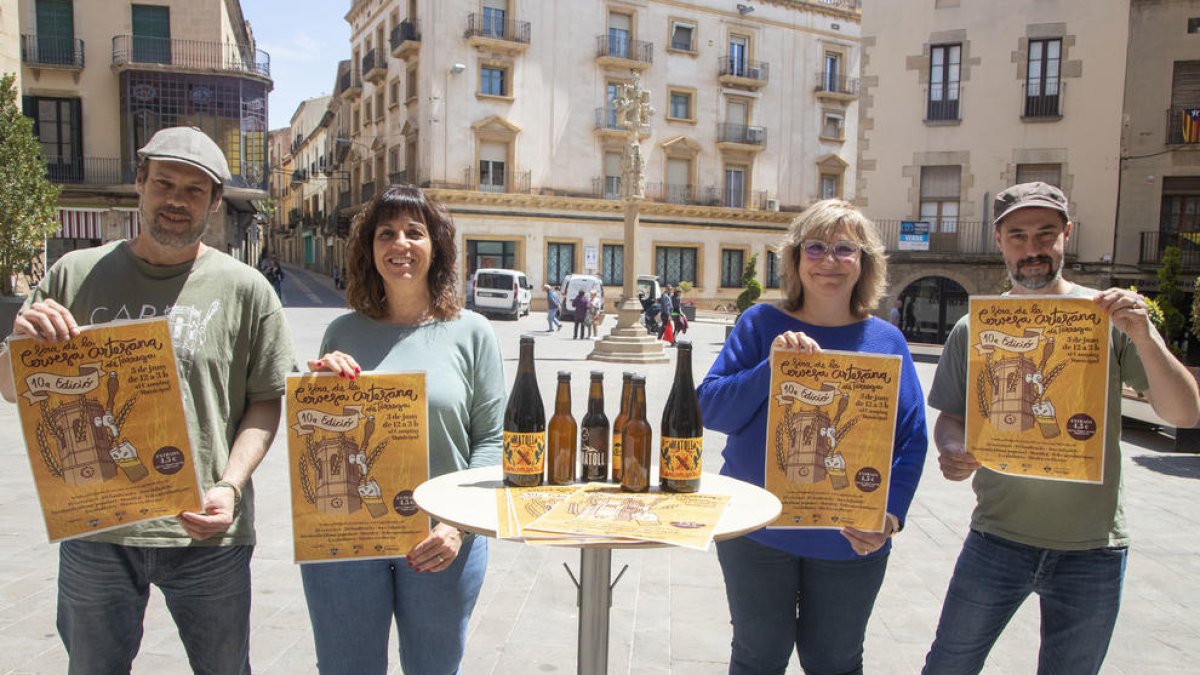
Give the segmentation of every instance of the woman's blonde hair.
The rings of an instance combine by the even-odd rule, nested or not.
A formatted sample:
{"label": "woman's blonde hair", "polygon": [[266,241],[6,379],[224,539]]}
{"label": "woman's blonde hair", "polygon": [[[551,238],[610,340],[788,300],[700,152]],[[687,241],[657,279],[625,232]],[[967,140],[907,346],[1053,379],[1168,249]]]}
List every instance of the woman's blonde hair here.
{"label": "woman's blonde hair", "polygon": [[828,241],[831,235],[843,226],[851,232],[862,246],[860,253],[861,273],[851,296],[850,309],[855,316],[864,317],[874,309],[886,292],[887,263],[881,238],[875,225],[850,203],[837,199],[828,199],[817,202],[801,213],[790,225],[781,245],[781,268],[785,307],[790,311],[799,310],[803,305],[803,288],[797,272],[805,241],[813,239]]}

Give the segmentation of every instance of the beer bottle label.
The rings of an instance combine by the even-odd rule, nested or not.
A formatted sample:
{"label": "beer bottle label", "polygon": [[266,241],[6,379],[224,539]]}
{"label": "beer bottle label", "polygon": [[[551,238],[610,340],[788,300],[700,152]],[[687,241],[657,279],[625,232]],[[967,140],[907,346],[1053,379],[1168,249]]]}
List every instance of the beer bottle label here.
{"label": "beer bottle label", "polygon": [[678,438],[663,436],[661,440],[660,451],[660,478],[672,480],[695,480],[701,478],[701,465],[702,437],[694,437]]}
{"label": "beer bottle label", "polygon": [[611,444],[612,460],[613,465],[618,471],[621,464],[623,441],[623,435],[620,433],[613,433]]}
{"label": "beer bottle label", "polygon": [[544,470],[544,464],[546,444],[546,434],[542,432],[512,432],[504,431],[503,436],[503,471],[510,474],[529,475],[541,474]]}

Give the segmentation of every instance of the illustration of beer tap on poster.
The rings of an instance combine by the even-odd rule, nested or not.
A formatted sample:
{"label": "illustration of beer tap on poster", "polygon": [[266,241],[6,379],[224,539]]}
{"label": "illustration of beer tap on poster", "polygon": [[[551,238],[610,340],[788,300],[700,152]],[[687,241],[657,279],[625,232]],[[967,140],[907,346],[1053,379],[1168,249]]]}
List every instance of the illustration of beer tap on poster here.
{"label": "illustration of beer tap on poster", "polygon": [[183,511],[200,512],[201,496],[184,413],[182,395],[167,318],[161,318],[84,326],[77,337],[65,343],[38,342],[29,337],[10,340],[10,355],[18,399],[18,412],[50,542],[64,540],[146,520],[175,516]]}
{"label": "illustration of beer tap on poster", "polygon": [[968,377],[968,392],[965,425],[965,446],[983,466],[1002,473],[1047,479],[1102,483],[1108,387],[1110,325],[1108,317],[1090,298],[1051,296],[982,296],[970,298]]}
{"label": "illustration of beer tap on poster", "polygon": [[416,487],[429,478],[428,441],[428,414],[425,373],[363,373],[350,381],[329,373],[308,374],[287,377],[287,422],[295,560],[299,563],[403,556],[430,533],[430,519],[418,509],[412,495]]}
{"label": "illustration of beer tap on poster", "polygon": [[898,356],[832,351],[810,354],[787,350],[771,351],[771,379],[767,428],[764,487],[782,501],[782,514],[768,527],[790,529],[840,529],[847,526],[874,532],[883,532],[890,481],[894,432],[902,359]]}

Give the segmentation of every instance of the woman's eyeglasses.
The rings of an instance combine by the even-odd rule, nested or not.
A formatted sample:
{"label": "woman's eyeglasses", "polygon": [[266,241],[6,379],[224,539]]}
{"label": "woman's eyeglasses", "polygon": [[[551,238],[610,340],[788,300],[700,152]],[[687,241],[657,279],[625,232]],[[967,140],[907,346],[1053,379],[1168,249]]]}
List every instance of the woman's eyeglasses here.
{"label": "woman's eyeglasses", "polygon": [[806,257],[812,261],[821,261],[831,254],[837,261],[852,261],[857,257],[862,248],[861,244],[847,240],[840,240],[831,244],[818,240],[808,240],[803,242],[802,249]]}

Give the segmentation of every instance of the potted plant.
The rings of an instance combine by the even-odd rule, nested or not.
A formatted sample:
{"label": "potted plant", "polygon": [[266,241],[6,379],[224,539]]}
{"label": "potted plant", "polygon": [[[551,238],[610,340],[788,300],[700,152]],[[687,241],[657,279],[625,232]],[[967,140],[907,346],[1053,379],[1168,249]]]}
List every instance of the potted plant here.
{"label": "potted plant", "polygon": [[23,298],[14,297],[16,277],[31,265],[32,261],[42,254],[45,239],[59,228],[56,212],[60,189],[49,182],[39,140],[33,135],[33,121],[23,114],[17,104],[17,93],[14,74],[5,74],[0,79],[0,186],[0,255],[0,331],[7,335]]}
{"label": "potted plant", "polygon": [[679,310],[686,318],[690,322],[694,321],[696,316],[696,308],[695,301],[683,298],[694,288],[692,283],[688,281],[681,281],[677,287],[680,293],[680,306]]}
{"label": "potted plant", "polygon": [[[739,319],[743,312],[754,304],[763,291],[762,283],[757,278],[757,254],[751,254],[745,264],[741,278],[743,290],[736,299],[735,303]],[[726,327],[726,338],[728,338],[734,326],[730,325]]]}

